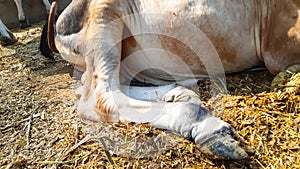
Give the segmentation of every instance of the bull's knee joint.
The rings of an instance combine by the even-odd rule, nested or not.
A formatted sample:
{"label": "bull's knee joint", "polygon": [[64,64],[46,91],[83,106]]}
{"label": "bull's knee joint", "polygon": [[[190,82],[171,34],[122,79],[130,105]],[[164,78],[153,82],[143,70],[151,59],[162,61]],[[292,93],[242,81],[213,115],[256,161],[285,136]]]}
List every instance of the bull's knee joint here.
{"label": "bull's knee joint", "polygon": [[166,102],[185,102],[198,103],[198,104],[200,103],[200,99],[198,95],[193,91],[186,88],[182,86],[179,86],[171,90],[164,95],[163,100]]}

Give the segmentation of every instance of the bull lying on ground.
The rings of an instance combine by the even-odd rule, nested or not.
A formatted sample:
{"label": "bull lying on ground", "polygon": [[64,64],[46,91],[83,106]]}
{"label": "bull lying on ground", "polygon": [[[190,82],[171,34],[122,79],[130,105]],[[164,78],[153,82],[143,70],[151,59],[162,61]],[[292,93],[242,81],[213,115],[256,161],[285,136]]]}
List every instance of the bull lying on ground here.
{"label": "bull lying on ground", "polygon": [[[187,138],[195,141],[201,151],[209,155],[214,155],[224,159],[241,159],[246,158],[247,154],[232,137],[234,133],[230,126],[219,118],[213,117],[203,105],[198,95],[194,92],[178,84],[190,85],[189,79],[197,79],[207,75],[211,78],[217,76],[222,80],[224,73],[241,71],[259,65],[264,65],[274,74],[300,63],[300,44],[287,35],[288,30],[295,25],[300,4],[297,0],[229,0],[225,1],[209,0],[177,0],[173,1],[163,0],[155,0],[151,1],[141,0],[128,1],[120,0],[77,0],[72,2],[58,18],[56,25],[55,44],[53,40],[53,28],[50,22],[49,43],[53,51],[59,51],[62,57],[84,72],[82,79],[83,86],[77,91],[80,96],[78,112],[81,117],[96,121],[128,121],[143,122],[150,121],[154,126],[175,131]],[[134,77],[141,82],[151,83],[159,87],[125,87]],[[56,7],[54,2],[52,10]]]}

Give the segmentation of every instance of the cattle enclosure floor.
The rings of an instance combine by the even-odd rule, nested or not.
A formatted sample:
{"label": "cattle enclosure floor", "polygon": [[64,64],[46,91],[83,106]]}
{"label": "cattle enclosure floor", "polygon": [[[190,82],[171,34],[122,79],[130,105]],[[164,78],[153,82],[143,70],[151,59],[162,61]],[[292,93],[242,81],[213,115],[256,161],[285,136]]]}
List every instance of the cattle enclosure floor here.
{"label": "cattle enclosure floor", "polygon": [[[19,41],[16,45],[5,47],[0,46],[0,168],[150,168],[300,168],[300,73],[294,75],[284,88],[276,92],[270,92],[269,87],[273,76],[266,71],[246,72],[231,75],[227,77],[227,87],[230,94],[224,96],[217,101],[207,98],[206,103],[215,113],[220,107],[224,107],[223,113],[219,116],[233,126],[241,136],[240,140],[253,149],[254,153],[248,161],[221,161],[210,159],[200,153],[195,144],[168,131],[155,129],[146,124],[120,123],[93,123],[79,118],[76,113],[76,98],[73,90],[78,86],[78,82],[71,76],[76,74],[72,67],[56,54],[55,61],[48,60],[39,53],[38,49],[42,23],[25,30],[12,30]],[[207,89],[208,84],[204,81],[200,86]],[[204,97],[209,95],[205,92],[199,93]]]}

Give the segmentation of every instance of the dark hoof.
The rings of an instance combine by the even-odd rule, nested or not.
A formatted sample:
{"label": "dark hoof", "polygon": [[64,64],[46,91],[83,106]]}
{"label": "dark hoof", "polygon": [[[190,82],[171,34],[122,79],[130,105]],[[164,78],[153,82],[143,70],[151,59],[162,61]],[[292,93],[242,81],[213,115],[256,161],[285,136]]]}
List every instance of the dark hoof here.
{"label": "dark hoof", "polygon": [[6,46],[11,45],[17,42],[17,39],[13,37],[13,38],[2,37],[1,39],[0,37],[0,43],[2,46]]}
{"label": "dark hoof", "polygon": [[27,28],[31,26],[27,20],[26,19],[24,20],[20,20],[20,28],[23,29]]}
{"label": "dark hoof", "polygon": [[245,159],[248,158],[248,155],[243,148],[240,147],[238,142],[231,137],[230,135],[226,135],[224,136],[220,134],[221,135],[215,135],[215,136],[204,143],[199,148],[201,152],[215,158],[216,159],[237,160]]}

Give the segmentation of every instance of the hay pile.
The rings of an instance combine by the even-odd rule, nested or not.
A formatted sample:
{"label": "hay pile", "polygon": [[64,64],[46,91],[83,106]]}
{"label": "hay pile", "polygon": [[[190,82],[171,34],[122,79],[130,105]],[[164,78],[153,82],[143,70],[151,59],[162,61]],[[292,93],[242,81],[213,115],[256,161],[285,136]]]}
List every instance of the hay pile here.
{"label": "hay pile", "polygon": [[231,124],[245,140],[247,144],[255,149],[256,155],[254,159],[262,168],[300,168],[300,73],[299,73],[292,76],[286,87],[276,92],[271,92],[267,93],[265,92],[250,96],[234,96],[236,97],[226,96],[225,109],[224,113],[222,117],[223,119]]}
{"label": "hay pile", "polygon": [[266,71],[244,73],[232,75],[228,78],[228,88],[231,95],[224,96],[224,102],[212,102],[208,100],[207,105],[215,110],[221,105],[225,107],[222,118],[234,127],[244,140],[244,144],[254,149],[255,153],[250,160],[237,162],[212,160],[202,155],[193,143],[169,131],[154,129],[147,124],[101,123],[94,123],[80,119],[76,114],[76,101],[73,90],[77,84],[70,74],[74,73],[72,67],[58,56],[52,61],[43,58],[38,51],[39,39],[42,23],[34,26],[27,30],[13,30],[20,42],[9,47],[0,47],[0,151],[0,168],[120,168],[300,168],[300,156],[299,152],[300,134],[300,74],[295,74],[285,86],[276,92],[268,92],[272,76]]}

